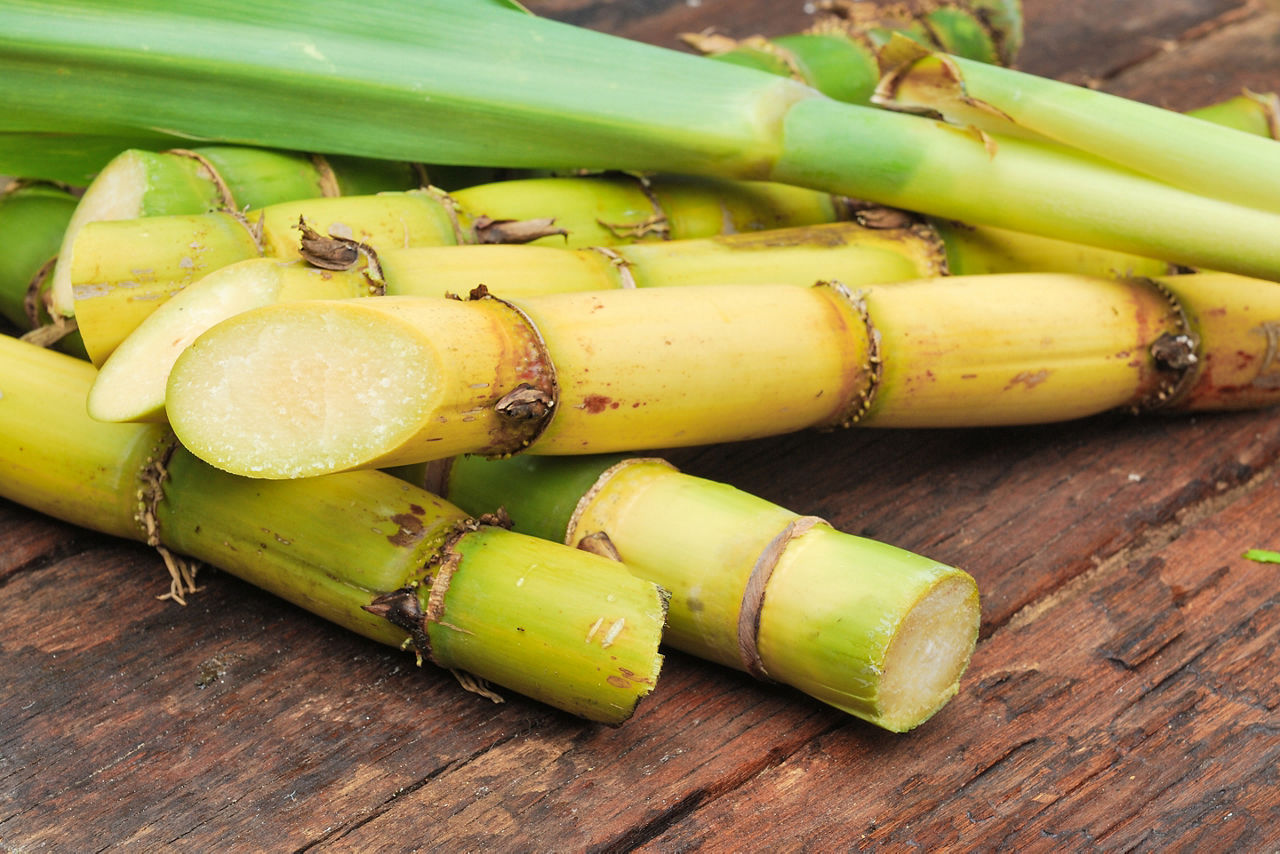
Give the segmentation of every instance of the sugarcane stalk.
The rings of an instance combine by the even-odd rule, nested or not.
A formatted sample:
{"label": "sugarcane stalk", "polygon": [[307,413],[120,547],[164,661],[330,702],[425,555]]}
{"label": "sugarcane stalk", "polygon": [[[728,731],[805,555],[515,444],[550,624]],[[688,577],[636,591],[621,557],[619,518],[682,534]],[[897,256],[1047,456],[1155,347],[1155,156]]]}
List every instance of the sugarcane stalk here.
{"label": "sugarcane stalk", "polygon": [[1067,271],[1101,275],[1158,275],[1171,272],[1165,263],[1017,233],[916,220],[898,211],[862,212],[879,223],[874,229],[854,223],[835,223],[718,237],[571,250],[505,244],[402,249],[361,258],[343,272],[258,258],[225,267],[190,285],[142,321],[104,363],[87,401],[91,416],[104,420],[163,420],[165,388],[172,363],[202,332],[230,316],[264,305],[299,299],[351,298],[370,294],[369,280],[376,277],[384,294],[438,296],[467,293],[479,282],[503,298],[581,291],[716,284],[808,284],[830,278],[854,287],[938,275],[954,270],[959,273]]}
{"label": "sugarcane stalk", "polygon": [[8,0],[1,6],[0,90],[15,129],[54,131],[112,121],[221,141],[424,162],[548,169],[617,169],[780,181],[937,216],[1094,244],[1196,267],[1280,279],[1279,215],[1218,198],[1258,198],[1256,173],[1280,173],[1280,152],[1252,150],[1242,185],[1235,142],[1218,151],[1196,149],[1198,182],[1210,195],[1181,190],[1128,169],[1123,163],[1176,159],[1180,138],[1202,138],[1200,123],[1189,117],[1162,116],[1160,133],[1142,132],[1152,156],[1112,161],[1073,148],[957,129],[925,118],[836,102],[795,81],[539,19],[499,0],[461,5],[440,0],[362,4],[328,0],[301,12],[289,3],[195,0],[180,7],[87,0],[49,3]]}
{"label": "sugarcane stalk", "polygon": [[178,554],[213,564],[342,626],[380,642],[408,648],[446,669],[464,672],[592,720],[621,724],[653,687],[661,662],[658,647],[665,611],[665,593],[606,559],[475,521],[438,497],[382,472],[354,472],[334,477],[266,484],[234,477],[206,466],[175,445],[168,431],[157,425],[102,424],[85,416],[83,399],[95,372],[88,363],[3,336],[0,340],[0,454],[7,474],[0,481],[1,496],[75,524],[157,546],[170,561]]}
{"label": "sugarcane stalk", "polygon": [[77,197],[65,187],[47,182],[13,181],[0,190],[0,233],[5,237],[5,250],[0,253],[0,315],[30,340],[43,346],[57,345],[66,352],[82,357],[86,354],[78,333],[49,314],[47,300],[50,275],[62,237],[77,205]]}
{"label": "sugarcane stalk", "polygon": [[[933,427],[1038,423],[1071,419],[1118,408],[1186,409],[1210,400],[1226,408],[1274,399],[1268,376],[1275,353],[1270,324],[1280,313],[1280,293],[1269,283],[1218,274],[1123,280],[1061,274],[1011,274],[918,280],[851,291],[843,286],[709,286],[548,295],[506,302],[477,291],[469,301],[400,296],[272,304],[223,321],[199,337],[175,362],[166,391],[166,416],[187,447],[215,466],[254,477],[293,477],[351,468],[399,465],[462,454],[576,454],[714,443],[838,425]],[[1195,321],[1212,323],[1247,313],[1250,332],[1213,354],[1203,352]],[[1240,384],[1226,387],[1203,365],[1231,358],[1241,361]]]}
{"label": "sugarcane stalk", "polygon": [[1190,111],[1189,115],[1217,124],[1258,136],[1280,139],[1280,100],[1275,93],[1258,93],[1245,89],[1242,94],[1226,100]]}
{"label": "sugarcane stalk", "polygon": [[[928,50],[906,39],[897,39],[881,55],[886,70],[873,100],[881,106],[943,117],[956,125],[1009,135],[1024,134],[1070,146],[1199,195],[1270,211],[1280,211],[1280,177],[1272,177],[1268,164],[1275,155],[1273,141],[1208,122],[1193,122],[1178,113],[1097,91]],[[1163,140],[1159,147],[1149,144],[1153,136]],[[1216,164],[1205,171],[1206,162]]]}
{"label": "sugarcane stalk", "polygon": [[234,214],[291,200],[342,195],[366,195],[386,190],[402,190],[417,186],[417,176],[408,164],[343,157],[333,158],[234,146],[207,146],[159,151],[132,149],[121,152],[106,164],[86,189],[65,234],[53,274],[52,299],[54,311],[68,317],[75,313],[72,269],[78,236],[88,224],[101,221],[133,220],[142,217],[200,214],[216,210]]}
{"label": "sugarcane stalk", "polygon": [[817,4],[818,18],[805,32],[775,37],[755,36],[738,40],[714,32],[684,33],[680,38],[685,44],[714,59],[796,79],[837,100],[868,105],[881,77],[877,53],[894,33],[913,39],[929,47],[984,62],[1013,65],[1022,41],[1022,15],[1019,0],[953,0],[949,2],[881,3],[832,0]]}
{"label": "sugarcane stalk", "polygon": [[968,573],[885,544],[839,532],[821,519],[802,516],[729,486],[681,473],[664,460],[607,456],[564,458],[524,456],[498,461],[463,456],[432,467],[433,483],[443,496],[474,513],[506,510],[519,531],[618,557],[630,571],[672,592],[665,643],[685,652],[791,686],[851,714],[894,732],[906,731],[926,721],[955,694],[976,640],[979,618],[978,588]]}
{"label": "sugarcane stalk", "polygon": [[472,187],[450,194],[433,190],[282,202],[239,216],[227,212],[89,223],[75,235],[75,252],[67,268],[78,322],[90,357],[99,366],[143,319],[177,291],[222,266],[252,257],[296,258],[303,247],[302,219],[319,234],[351,239],[373,250],[410,246],[479,243],[554,241],[563,246],[607,245],[833,221],[853,214],[847,202],[829,195],[776,184],[670,177],[615,176],[513,180]]}

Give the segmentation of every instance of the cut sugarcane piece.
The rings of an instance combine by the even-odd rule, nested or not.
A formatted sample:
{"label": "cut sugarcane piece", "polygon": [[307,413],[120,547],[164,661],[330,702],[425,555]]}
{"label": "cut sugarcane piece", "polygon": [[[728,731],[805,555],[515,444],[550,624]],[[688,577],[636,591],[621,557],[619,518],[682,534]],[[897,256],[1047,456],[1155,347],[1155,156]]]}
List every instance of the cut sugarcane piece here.
{"label": "cut sugarcane piece", "polygon": [[658,584],[672,594],[665,642],[686,652],[792,686],[849,713],[893,731],[907,731],[929,718],[955,694],[977,638],[979,608],[977,584],[967,573],[891,546],[840,532],[818,518],[801,516],[726,485],[683,474],[662,460],[611,457],[525,457],[496,461],[464,456],[432,469],[442,495],[472,513],[508,511],[516,530],[579,547],[613,552],[634,573]]}
{"label": "cut sugarcane piece", "polygon": [[339,251],[352,251],[355,244],[383,248],[454,242],[457,232],[449,212],[435,195],[410,192],[362,196],[301,199],[272,205],[244,216],[220,212],[183,216],[155,216],[129,220],[91,222],[79,231],[71,270],[77,322],[91,359],[100,366],[132,329],[170,296],[208,273],[241,260],[258,256],[297,258],[305,235],[298,227],[302,219],[322,234],[334,233],[351,242]]}
{"label": "cut sugarcane piece", "polygon": [[78,320],[91,359],[100,366],[131,330],[174,293],[220,266],[260,255],[296,258],[301,247],[300,218],[316,232],[362,243],[379,250],[395,247],[465,243],[523,243],[552,238],[560,246],[586,245],[584,234],[607,244],[764,229],[837,220],[854,214],[846,201],[823,193],[774,184],[696,179],[616,176],[514,180],[469,188],[451,196],[437,191],[386,193],[375,196],[291,201],[250,212],[245,220],[222,212],[187,218],[148,217],[134,220],[89,223],[75,238],[81,258],[70,268]]}
{"label": "cut sugarcane piece", "polygon": [[84,412],[84,396],[95,372],[88,363],[0,336],[0,455],[7,475],[0,479],[1,496],[70,522],[131,539],[216,565],[327,619],[380,642],[409,648],[444,668],[466,673],[592,720],[621,724],[653,687],[662,661],[658,649],[666,608],[665,593],[606,559],[471,520],[464,512],[421,489],[381,472],[353,472],[333,477],[266,484],[234,477],[208,467],[174,445],[172,435],[157,425],[118,425],[91,421]]}
{"label": "cut sugarcane piece", "polygon": [[374,285],[363,274],[336,272],[268,258],[256,258],[222,267],[181,291],[145,319],[104,362],[87,398],[89,416],[102,421],[163,421],[165,388],[172,363],[201,333],[221,320],[260,306],[303,299],[336,299],[369,295]]}
{"label": "cut sugarcane piece", "polygon": [[[829,278],[853,287],[958,272],[1070,271],[1099,275],[1158,275],[1171,272],[1165,263],[1024,234],[945,223],[927,224],[888,210],[899,225],[868,228],[852,223],[836,223],[710,238],[571,250],[511,245],[424,247],[379,253],[374,276],[386,294],[437,296],[468,293],[478,282],[504,298],[577,291],[712,284],[808,284]],[[199,334],[223,319],[255,307],[291,299],[356,297],[370,292],[367,259],[345,271],[322,270],[265,259],[253,259],[226,267],[191,285],[143,320],[106,361],[89,397],[90,414],[104,420],[150,420],[162,418],[168,373],[177,357]]]}
{"label": "cut sugarcane piece", "polygon": [[[1025,133],[1067,145],[1200,195],[1272,212],[1280,211],[1280,176],[1273,176],[1269,165],[1275,157],[1273,141],[1095,90],[930,51],[906,39],[898,39],[881,53],[886,69],[874,100],[877,104],[894,109],[939,115],[954,124],[1007,135]],[[1150,145],[1153,137],[1162,140],[1159,146]]]}
{"label": "cut sugarcane piece", "polygon": [[[290,4],[233,1],[153,10],[99,0],[70,0],[55,5],[12,3],[5,6],[6,36],[0,50],[0,89],[13,129],[65,131],[109,121],[207,139],[421,162],[559,170],[602,169],[693,174],[789,183],[941,217],[1089,243],[1196,267],[1280,279],[1279,215],[1168,186],[1101,157],[991,134],[984,136],[916,116],[837,102],[793,80],[540,19],[507,2],[392,1],[371,7],[344,0],[321,0],[302,18]],[[1241,173],[1237,157],[1196,149],[1196,172],[1215,195],[1257,197],[1257,174],[1280,174],[1280,151],[1268,151]],[[1201,131],[1158,133],[1143,124],[1144,164],[1177,159],[1181,144]],[[318,109],[338,99],[344,109]]]}
{"label": "cut sugarcane piece", "polygon": [[[167,387],[167,416],[186,445],[213,465],[258,478],[296,477],[349,468],[398,465],[468,453],[577,454],[731,441],[836,424],[932,427],[1041,423],[1081,417],[1117,408],[1189,407],[1198,400],[1258,405],[1280,390],[1266,387],[1269,318],[1280,317],[1280,293],[1270,282],[1206,274],[1203,292],[1192,276],[1118,280],[1059,273],[956,277],[868,286],[858,296],[839,286],[710,286],[550,295],[507,303],[478,293],[468,302],[404,296],[279,304],[247,312],[211,328],[177,359]],[[1193,319],[1164,281],[1194,296],[1197,316],[1247,311],[1253,332],[1213,355],[1220,360],[1240,351],[1253,378],[1245,389],[1224,386],[1207,370]]]}
{"label": "cut sugarcane piece", "polygon": [[79,232],[91,222],[125,220],[155,216],[197,214],[218,210],[235,213],[296,199],[408,189],[415,186],[415,177],[409,165],[345,158],[326,159],[322,157],[235,146],[210,146],[158,152],[140,149],[125,150],[107,164],[87,188],[65,235],[53,277],[53,310],[68,316],[75,313],[73,278],[74,255]]}

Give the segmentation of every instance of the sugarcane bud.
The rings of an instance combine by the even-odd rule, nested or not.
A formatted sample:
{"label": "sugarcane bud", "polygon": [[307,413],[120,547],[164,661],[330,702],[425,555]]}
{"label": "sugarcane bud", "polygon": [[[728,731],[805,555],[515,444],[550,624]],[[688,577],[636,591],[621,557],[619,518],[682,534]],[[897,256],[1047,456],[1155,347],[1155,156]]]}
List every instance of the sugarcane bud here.
{"label": "sugarcane bud", "polygon": [[526,383],[522,383],[512,391],[502,397],[495,405],[495,411],[500,415],[515,421],[534,421],[546,418],[556,402],[549,394]]}
{"label": "sugarcane bud", "polygon": [[525,220],[493,219],[487,216],[479,216],[474,221],[472,226],[476,237],[476,242],[482,244],[524,244],[548,236],[569,236],[566,229],[555,227],[553,218],[542,218]]}
{"label": "sugarcane bud", "polygon": [[1197,364],[1199,360],[1196,354],[1198,342],[1195,336],[1184,333],[1174,335],[1166,332],[1151,344],[1150,351],[1158,366],[1172,370],[1183,371]]}

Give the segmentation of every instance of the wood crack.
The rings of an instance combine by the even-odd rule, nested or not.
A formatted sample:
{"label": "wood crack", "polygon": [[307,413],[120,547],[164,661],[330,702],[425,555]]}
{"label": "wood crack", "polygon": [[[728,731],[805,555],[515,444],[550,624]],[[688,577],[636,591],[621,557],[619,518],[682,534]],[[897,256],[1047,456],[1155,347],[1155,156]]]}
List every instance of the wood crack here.
{"label": "wood crack", "polygon": [[1094,566],[1066,579],[1056,588],[1023,605],[1002,622],[993,622],[983,639],[1002,629],[1016,630],[1027,625],[1052,608],[1069,601],[1087,590],[1095,580],[1111,576],[1131,565],[1145,563],[1199,522],[1212,516],[1235,502],[1242,500],[1280,475],[1280,462],[1275,461],[1257,470],[1247,479],[1221,492],[1208,494],[1198,500],[1189,497],[1189,502],[1177,510],[1169,521],[1152,525],[1137,533],[1130,544],[1105,557],[1094,556]]}
{"label": "wood crack", "polygon": [[1243,4],[1197,24],[1170,39],[1156,40],[1150,50],[1110,68],[1099,76],[1090,79],[1086,84],[1091,88],[1100,88],[1107,83],[1161,55],[1178,50],[1188,45],[1211,37],[1230,27],[1244,23],[1266,14],[1258,0],[1247,0]]}
{"label": "wood crack", "polygon": [[630,830],[612,841],[600,846],[590,849],[590,854],[624,854],[652,841],[693,813],[722,797],[732,794],[748,781],[782,764],[811,743],[837,731],[844,725],[844,721],[838,721],[814,734],[810,742],[800,743],[790,750],[785,750],[779,747],[769,750],[759,761],[742,765],[735,773],[708,785],[696,788],[659,815],[649,821]]}

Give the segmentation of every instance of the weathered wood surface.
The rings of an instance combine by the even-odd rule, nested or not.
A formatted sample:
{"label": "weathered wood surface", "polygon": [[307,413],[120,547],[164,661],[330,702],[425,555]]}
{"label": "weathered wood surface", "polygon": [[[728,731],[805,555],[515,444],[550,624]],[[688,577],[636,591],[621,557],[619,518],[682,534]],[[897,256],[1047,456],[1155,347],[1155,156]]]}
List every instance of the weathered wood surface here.
{"label": "weathered wood surface", "polygon": [[[971,570],[984,590],[983,634],[960,696],[924,727],[904,737],[883,733],[797,694],[671,652],[658,689],[624,728],[599,728],[514,696],[500,706],[466,692],[449,676],[343,632],[215,571],[185,609],[152,597],[164,587],[162,563],[144,547],[97,537],[0,502],[0,851],[174,848],[178,850],[847,850],[860,849],[1275,850],[1280,843],[1280,568],[1242,559],[1247,547],[1280,548],[1280,422],[1267,412],[1175,418],[1108,416],[1065,425],[1021,429],[808,434],[679,454],[686,470],[732,482],[794,508]],[[1027,0],[1028,36],[1022,67],[1184,109],[1250,88],[1280,90],[1280,14],[1236,0]],[[545,0],[531,5],[540,12],[675,47],[675,33],[714,25],[738,35],[795,30],[807,20],[799,2]]]}

